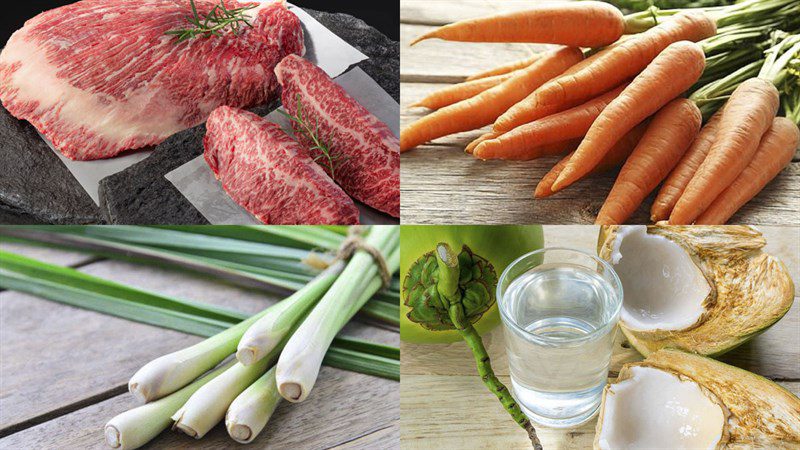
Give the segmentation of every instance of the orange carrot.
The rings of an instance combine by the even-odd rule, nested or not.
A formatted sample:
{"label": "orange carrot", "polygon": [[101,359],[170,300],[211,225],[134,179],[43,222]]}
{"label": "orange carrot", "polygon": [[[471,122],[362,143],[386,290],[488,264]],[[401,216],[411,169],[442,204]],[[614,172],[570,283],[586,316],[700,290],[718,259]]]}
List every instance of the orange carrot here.
{"label": "orange carrot", "polygon": [[534,159],[540,156],[534,151],[543,145],[555,142],[584,136],[605,107],[622,92],[627,85],[623,85],[603,95],[584,104],[559,113],[554,114],[516,128],[493,139],[486,140],[475,147],[474,152],[475,156],[482,159]]}
{"label": "orange carrot", "polygon": [[[606,155],[600,163],[594,168],[590,174],[600,173],[608,171],[621,166],[630,155],[646,131],[648,122],[646,121],[637,126],[623,137]],[[574,152],[561,159],[541,180],[536,187],[534,198],[543,198],[551,196],[557,192],[551,189],[554,182],[560,173],[567,164]]]}
{"label": "orange carrot", "polygon": [[718,127],[717,137],[704,160],[678,200],[669,218],[670,224],[691,224],[738,176],[751,161],[765,132],[772,124],[779,106],[779,93],[771,82],[757,78],[750,78],[737,87],[726,103]]}
{"label": "orange carrot", "polygon": [[482,72],[480,72],[466,78],[466,81],[472,81],[476,80],[509,73],[527,67],[540,58],[540,54],[536,53],[530,57],[522,60],[516,61],[496,67],[492,69]]}
{"label": "orange carrot", "polygon": [[490,132],[485,134],[484,134],[474,140],[465,147],[465,152],[469,154],[473,154],[474,149],[481,143],[487,140],[493,139],[501,135],[494,132]]}
{"label": "orange carrot", "polygon": [[681,160],[662,185],[651,208],[651,221],[656,222],[668,219],[677,201],[703,161],[717,136],[717,130],[722,109],[719,109],[702,129]]}
{"label": "orange carrot", "polygon": [[624,40],[607,51],[603,51],[586,59],[594,59],[590,64],[581,64],[580,68],[565,74],[543,85],[525,105],[529,115],[536,117],[543,117],[535,111],[540,108],[559,111],[571,106],[560,105],[575,105],[606,92],[626,80],[635,76],[643,70],[670,44],[683,40],[698,41],[714,35],[716,31],[716,26],[714,21],[701,12],[685,12],[678,14],[658,25],[632,38]]}
{"label": "orange carrot", "polygon": [[411,106],[414,107],[423,107],[435,110],[458,102],[472,97],[484,91],[496,86],[513,77],[516,73],[509,73],[451,85],[437,90]]}
{"label": "orange carrot", "polygon": [[[580,144],[580,136],[579,138],[559,141],[543,144],[531,150],[531,152],[537,154],[537,157],[541,157],[558,156],[573,151]],[[518,157],[510,157],[504,158],[505,160],[516,161],[526,161],[532,159],[526,156],[522,156]],[[481,158],[473,154],[477,158]]]}
{"label": "orange carrot", "polygon": [[699,109],[692,101],[685,99],[677,99],[669,103],[655,115],[641,140],[623,166],[605,202],[598,213],[595,224],[605,225],[620,224],[626,221],[636,210],[644,199],[657,187],[677,164],[701,128],[702,116]]}
{"label": "orange carrot", "polygon": [[791,162],[800,140],[800,130],[790,119],[778,117],[773,120],[772,125],[763,137],[753,159],[732,184],[725,189],[697,219],[695,223],[704,225],[723,224],[743,206],[757,194]]}
{"label": "orange carrot", "polygon": [[561,48],[546,53],[536,62],[506,81],[471,98],[443,108],[414,122],[401,132],[401,153],[414,147],[437,138],[459,132],[477,129],[490,124],[503,112],[548,80],[556,76],[582,59],[583,55],[579,48]]}
{"label": "orange carrot", "polygon": [[[493,126],[493,130],[500,133],[509,131],[517,127],[565,110],[579,105],[585,103],[585,101],[571,102],[557,105],[536,107],[536,98],[537,90],[530,94],[526,98],[514,105],[501,115],[495,122]],[[586,58],[572,66],[559,76],[559,78],[579,71],[608,52],[620,43],[619,41]],[[546,86],[549,82],[543,85],[542,87]]]}
{"label": "orange carrot", "polygon": [[559,44],[574,47],[602,47],[615,41],[624,33],[625,23],[623,15],[618,9],[606,3],[595,1],[584,1],[577,5],[569,2],[547,3],[533,6],[531,9],[492,16],[460,21],[439,28],[421,36],[410,44],[414,45],[424,39],[437,38],[445,40],[467,42],[510,42]]}
{"label": "orange carrot", "polygon": [[572,183],[590,171],[616,142],[637,124],[656,112],[673,99],[685,91],[697,81],[702,73],[705,65],[705,55],[700,45],[687,41],[681,41],[671,45],[655,58],[650,65],[629,84],[627,88],[605,108],[587,133],[586,137],[554,184],[554,189],[558,190]]}

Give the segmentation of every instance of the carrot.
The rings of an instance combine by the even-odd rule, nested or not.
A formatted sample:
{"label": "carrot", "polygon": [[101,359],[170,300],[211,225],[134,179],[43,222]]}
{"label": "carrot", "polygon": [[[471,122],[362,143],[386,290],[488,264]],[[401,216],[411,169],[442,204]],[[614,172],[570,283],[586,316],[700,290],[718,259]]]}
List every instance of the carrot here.
{"label": "carrot", "polygon": [[772,125],[762,139],[753,159],[732,184],[725,189],[694,222],[702,225],[723,224],[745,204],[757,194],[791,162],[800,140],[800,130],[790,119],[778,117],[773,120]]}
{"label": "carrot", "polygon": [[595,224],[605,225],[620,224],[624,222],[634,213],[641,203],[664,179],[677,164],[701,129],[702,117],[699,109],[691,100],[677,99],[669,103],[654,116],[643,137],[623,166],[606,200],[598,213]]}
{"label": "carrot", "polygon": [[431,140],[454,133],[477,129],[490,124],[501,114],[514,104],[547,81],[582,59],[583,55],[579,48],[562,48],[545,53],[533,64],[506,81],[471,98],[443,108],[414,122],[401,132],[401,153]]}
{"label": "carrot", "polygon": [[487,140],[493,139],[501,135],[494,132],[490,132],[485,134],[484,134],[474,140],[465,147],[465,152],[469,154],[473,154],[474,149],[481,143]]}
{"label": "carrot", "polygon": [[677,201],[705,158],[717,135],[717,131],[722,109],[719,109],[712,117],[700,132],[680,161],[664,182],[657,195],[651,208],[651,221],[656,222],[668,219]]}
{"label": "carrot", "polygon": [[[537,158],[541,157],[558,156],[573,151],[580,144],[580,137],[578,138],[565,140],[543,144],[530,150],[537,155]],[[526,161],[532,159],[524,155],[517,157],[510,157],[504,158],[505,160],[518,161]],[[472,155],[479,159],[481,158],[474,154]]]}
{"label": "carrot", "polygon": [[[514,105],[501,115],[495,122],[492,129],[497,132],[507,132],[517,127],[565,110],[579,105],[585,103],[585,101],[572,102],[556,105],[536,107],[536,99],[538,89],[521,101]],[[558,77],[562,77],[579,71],[608,52],[620,43],[620,41],[611,45],[577,63],[569,68]],[[549,82],[543,85],[542,87],[546,86]]]}
{"label": "carrot", "polygon": [[779,106],[779,93],[772,83],[764,79],[752,78],[737,86],[725,105],[718,127],[717,137],[704,160],[678,200],[669,218],[670,224],[691,224],[737,177],[751,161],[765,132],[772,124]]}
{"label": "carrot", "polygon": [[540,54],[536,53],[530,57],[522,60],[516,61],[496,67],[486,71],[480,72],[466,78],[466,81],[471,81],[509,73],[527,67],[540,58]]}
{"label": "carrot", "polygon": [[[637,126],[623,137],[606,155],[603,159],[590,173],[592,174],[605,172],[618,167],[628,158],[640,140],[647,128],[647,120]],[[575,152],[572,152],[557,163],[541,180],[536,187],[534,195],[535,198],[543,198],[551,196],[557,192],[552,190],[552,185]]]}
{"label": "carrot", "polygon": [[486,140],[475,147],[474,152],[475,156],[482,159],[534,159],[540,156],[535,150],[545,144],[584,136],[595,120],[609,103],[620,94],[627,85],[623,85],[603,95],[584,104],[559,113],[554,114],[516,128],[493,139]]}
{"label": "carrot", "polygon": [[590,171],[598,163],[617,140],[643,120],[656,112],[673,99],[685,91],[697,81],[702,73],[705,65],[705,57],[700,45],[687,41],[682,41],[670,45],[653,60],[651,64],[628,85],[619,96],[606,107],[592,125],[578,149],[554,184],[556,191],[572,183]]}
{"label": "carrot", "polygon": [[603,51],[587,59],[594,59],[590,64],[586,64],[547,83],[535,92],[534,97],[526,102],[529,115],[543,117],[535,111],[540,108],[559,111],[571,106],[560,105],[574,105],[595,97],[643,71],[661,52],[671,44],[683,40],[698,41],[716,34],[716,26],[714,21],[701,12],[684,12],[676,15],[662,23],[634,37],[624,40],[607,51]]}
{"label": "carrot", "polygon": [[461,21],[444,26],[423,35],[413,41],[411,45],[430,38],[466,42],[510,42],[559,44],[574,47],[602,47],[615,41],[624,33],[625,23],[623,15],[618,9],[606,3],[595,1],[585,1],[578,4],[563,2],[537,5],[527,10]]}
{"label": "carrot", "polygon": [[411,106],[414,107],[424,107],[435,110],[475,96],[486,90],[498,85],[507,80],[513,77],[516,73],[512,73],[504,74],[456,84],[437,90]]}

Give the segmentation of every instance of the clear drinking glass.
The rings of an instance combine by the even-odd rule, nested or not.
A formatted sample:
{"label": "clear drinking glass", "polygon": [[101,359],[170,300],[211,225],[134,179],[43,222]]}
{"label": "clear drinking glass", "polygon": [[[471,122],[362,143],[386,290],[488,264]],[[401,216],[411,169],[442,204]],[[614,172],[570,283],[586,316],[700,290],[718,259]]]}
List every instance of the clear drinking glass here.
{"label": "clear drinking glass", "polygon": [[585,252],[566,248],[546,248],[522,256],[509,265],[500,277],[497,288],[497,299],[505,331],[506,345],[514,394],[523,411],[533,422],[550,427],[572,427],[590,420],[598,410],[603,387],[606,383],[615,333],[623,297],[622,285],[613,268],[600,258]]}

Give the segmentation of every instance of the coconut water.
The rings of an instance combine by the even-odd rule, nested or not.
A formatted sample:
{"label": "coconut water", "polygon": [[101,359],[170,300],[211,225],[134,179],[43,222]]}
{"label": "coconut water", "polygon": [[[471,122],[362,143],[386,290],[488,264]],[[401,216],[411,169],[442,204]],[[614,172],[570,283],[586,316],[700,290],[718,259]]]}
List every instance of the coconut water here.
{"label": "coconut water", "polygon": [[508,286],[499,305],[502,309],[505,326],[506,344],[514,393],[520,405],[529,417],[540,424],[557,427],[570,427],[589,420],[596,412],[600,403],[602,390],[606,383],[619,309],[618,293],[604,275],[594,268],[586,265],[563,263],[540,264],[514,278]]}

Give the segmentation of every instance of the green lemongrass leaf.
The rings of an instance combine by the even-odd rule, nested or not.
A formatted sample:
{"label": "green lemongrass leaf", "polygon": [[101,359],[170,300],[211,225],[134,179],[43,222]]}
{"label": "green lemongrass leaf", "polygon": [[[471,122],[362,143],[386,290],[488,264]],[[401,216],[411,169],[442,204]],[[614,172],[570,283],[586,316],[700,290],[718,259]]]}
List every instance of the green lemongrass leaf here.
{"label": "green lemongrass leaf", "polygon": [[243,241],[237,239],[225,238],[172,230],[133,226],[79,226],[75,227],[65,226],[52,231],[58,231],[128,243],[175,250],[188,253],[197,253],[250,256],[255,257],[269,257],[277,260],[300,261],[307,257],[309,251],[287,247]]}
{"label": "green lemongrass leaf", "polygon": [[152,226],[157,229],[165,229],[234,239],[246,241],[292,247],[307,250],[336,250],[344,239],[343,235],[336,231],[319,226],[304,225],[292,226],[238,225],[191,225],[177,226],[173,225],[165,226]]}
{"label": "green lemongrass leaf", "polygon": [[5,286],[4,278],[9,276],[13,273],[35,280],[50,283],[46,286],[63,286],[72,292],[95,293],[107,298],[113,298],[129,303],[151,306],[210,319],[229,322],[233,320],[241,320],[240,314],[227,309],[187,300],[179,299],[138,289],[100,278],[69,268],[45,263],[29,258],[0,250],[0,286]]}
{"label": "green lemongrass leaf", "polygon": [[328,350],[323,359],[323,364],[333,367],[345,370],[355,371],[359,373],[400,381],[400,362],[396,360],[379,356],[369,355],[331,346]]}
{"label": "green lemongrass leaf", "polygon": [[296,291],[311,279],[313,275],[302,275],[245,265],[162,249],[139,246],[65,233],[5,227],[0,229],[0,236],[6,236],[5,240],[12,240],[41,245],[42,243],[73,251],[84,251],[101,256],[136,263],[156,263],[156,265],[198,272],[215,276],[223,280],[250,287],[277,287]]}
{"label": "green lemongrass leaf", "polygon": [[[86,251],[106,257],[139,263],[148,262],[157,262],[158,264],[212,275],[233,283],[253,288],[268,289],[276,287],[291,290],[299,289],[314,277],[318,271],[307,268],[304,274],[287,273],[280,270],[217,259],[155,247],[150,247],[80,234],[75,234],[69,231],[78,230],[83,227],[62,227],[12,226],[0,228],[0,235],[38,244],[42,242],[70,250]],[[390,303],[397,303],[399,298],[399,280],[395,277],[387,288],[375,295],[374,300]],[[323,228],[325,233],[339,234]],[[320,255],[324,262],[331,261],[324,256]],[[393,318],[389,323],[396,324],[397,320]],[[279,227],[257,227],[267,229]]]}
{"label": "green lemongrass leaf", "polygon": [[338,348],[339,348],[362,353],[375,355],[394,360],[399,361],[400,357],[400,349],[392,346],[353,338],[340,336],[333,339],[333,344]]}
{"label": "green lemongrass leaf", "polygon": [[[62,303],[111,315],[126,319],[205,337],[213,336],[244,320],[249,319],[251,315],[237,311],[152,293],[89,275],[74,269],[50,264],[0,250],[0,287],[26,293]],[[387,346],[343,337],[336,337],[336,343],[345,347],[379,355],[387,355]]]}
{"label": "green lemongrass leaf", "polygon": [[360,313],[377,320],[394,325],[399,326],[399,303],[395,302],[392,303],[380,301],[369,301],[361,308]]}
{"label": "green lemongrass leaf", "polygon": [[226,329],[232,323],[228,321],[209,318],[136,302],[123,300],[116,297],[98,294],[35,278],[8,272],[0,269],[0,287],[7,289],[25,293],[57,302],[114,316],[138,322],[194,334],[213,335]]}

